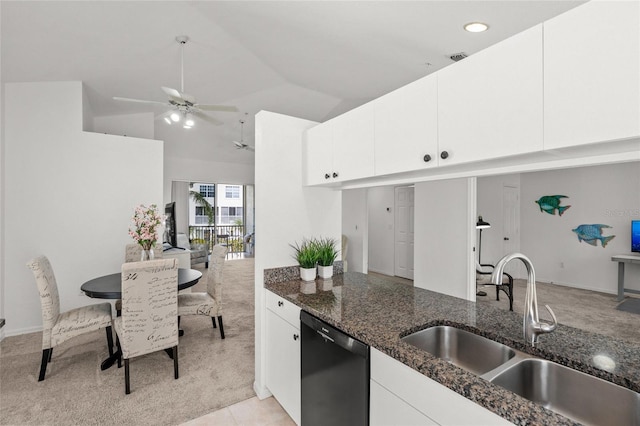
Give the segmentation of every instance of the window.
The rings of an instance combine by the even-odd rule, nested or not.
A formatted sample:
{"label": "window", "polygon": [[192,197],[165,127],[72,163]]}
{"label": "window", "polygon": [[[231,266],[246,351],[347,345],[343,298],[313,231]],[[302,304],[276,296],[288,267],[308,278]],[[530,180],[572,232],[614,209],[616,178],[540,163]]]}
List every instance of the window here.
{"label": "window", "polygon": [[198,224],[209,224],[209,219],[207,215],[204,207],[200,206],[196,206],[195,209],[195,223]]}
{"label": "window", "polygon": [[211,198],[215,197],[215,185],[205,185],[201,184],[200,187],[199,191],[202,196]]}
{"label": "window", "polygon": [[221,215],[224,216],[234,217],[235,216],[242,216],[243,214],[243,207],[221,207]]}
{"label": "window", "polygon": [[225,197],[229,199],[239,199],[240,197],[240,186],[234,185],[227,185],[225,191]]}

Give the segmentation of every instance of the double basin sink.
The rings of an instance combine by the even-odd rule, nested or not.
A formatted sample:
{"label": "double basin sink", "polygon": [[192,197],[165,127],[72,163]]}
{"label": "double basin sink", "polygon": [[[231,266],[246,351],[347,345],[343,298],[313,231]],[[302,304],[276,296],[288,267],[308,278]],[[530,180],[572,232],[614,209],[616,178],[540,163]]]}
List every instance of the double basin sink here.
{"label": "double basin sink", "polygon": [[612,383],[547,360],[536,358],[513,349],[503,344],[451,326],[434,326],[403,337],[403,341],[479,376],[548,409],[571,419],[587,425],[640,424],[640,394]]}

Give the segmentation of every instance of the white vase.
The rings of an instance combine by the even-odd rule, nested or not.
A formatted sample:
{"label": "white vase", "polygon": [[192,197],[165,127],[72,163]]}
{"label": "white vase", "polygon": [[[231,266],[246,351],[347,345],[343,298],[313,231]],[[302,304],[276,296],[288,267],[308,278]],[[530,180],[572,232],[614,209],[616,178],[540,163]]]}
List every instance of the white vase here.
{"label": "white vase", "polygon": [[300,278],[304,281],[314,281],[316,277],[316,268],[306,268],[300,267]]}
{"label": "white vase", "polygon": [[320,278],[325,279],[331,278],[333,275],[333,265],[327,266],[320,266],[319,264],[318,269],[318,274]]}

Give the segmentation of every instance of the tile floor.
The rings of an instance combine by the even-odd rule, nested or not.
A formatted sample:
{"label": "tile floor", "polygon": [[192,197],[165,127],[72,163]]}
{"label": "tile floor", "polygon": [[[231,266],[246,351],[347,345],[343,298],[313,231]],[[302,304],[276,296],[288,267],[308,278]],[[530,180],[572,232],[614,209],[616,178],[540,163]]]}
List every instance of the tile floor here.
{"label": "tile floor", "polygon": [[296,426],[293,421],[275,399],[270,397],[260,401],[256,396],[195,419],[182,424],[181,426],[206,426],[210,425],[223,426],[234,426],[238,425],[249,426]]}

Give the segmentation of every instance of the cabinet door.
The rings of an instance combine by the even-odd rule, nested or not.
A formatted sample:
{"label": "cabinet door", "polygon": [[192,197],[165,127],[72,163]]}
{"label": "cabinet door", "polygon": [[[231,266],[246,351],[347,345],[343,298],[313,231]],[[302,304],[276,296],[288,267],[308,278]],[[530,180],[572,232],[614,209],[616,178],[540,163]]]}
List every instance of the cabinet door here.
{"label": "cabinet door", "polygon": [[266,313],[266,386],[293,420],[300,425],[301,413],[301,393],[300,348],[299,328],[293,326],[267,308]]}
{"label": "cabinet door", "polygon": [[433,74],[394,91],[374,101],[375,161],[375,174],[380,175],[417,170],[437,166],[438,151],[437,104],[437,75]]}
{"label": "cabinet door", "polygon": [[543,147],[543,133],[542,24],[534,27],[475,54],[440,71],[438,78],[438,102],[439,150],[448,154],[447,158],[438,160],[440,166],[541,151]]}
{"label": "cabinet door", "polygon": [[640,3],[636,1],[591,1],[544,23],[544,118],[545,122],[544,149],[551,149],[640,136]]}
{"label": "cabinet door", "polygon": [[317,125],[307,130],[304,142],[303,157],[303,172],[306,177],[306,185],[318,185],[328,183],[334,180],[330,177],[333,170],[333,149],[332,130],[331,121]]}
{"label": "cabinet door", "polygon": [[374,348],[371,348],[371,379],[380,385],[437,424],[448,425],[511,425],[512,423],[425,376]]}
{"label": "cabinet door", "polygon": [[434,425],[438,424],[374,381],[370,380],[370,426],[376,426],[401,425],[405,426]]}
{"label": "cabinet door", "polygon": [[333,127],[333,173],[337,174],[334,181],[338,182],[374,176],[374,121],[373,103],[368,103],[330,120]]}

